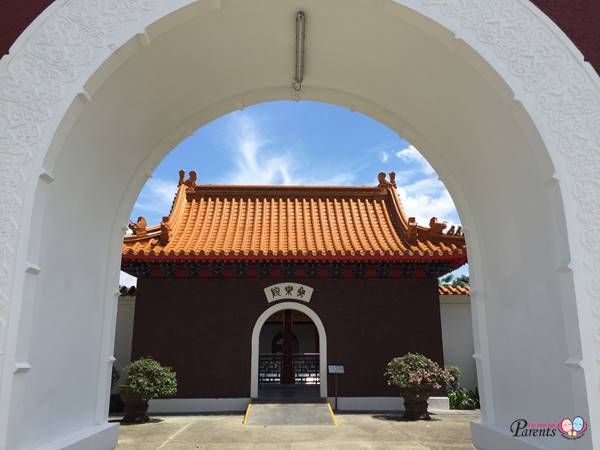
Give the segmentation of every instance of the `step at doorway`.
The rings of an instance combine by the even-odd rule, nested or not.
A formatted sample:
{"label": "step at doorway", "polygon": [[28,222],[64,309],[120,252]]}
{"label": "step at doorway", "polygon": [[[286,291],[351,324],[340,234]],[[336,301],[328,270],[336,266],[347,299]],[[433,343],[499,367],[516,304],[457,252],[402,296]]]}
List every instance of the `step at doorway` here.
{"label": "step at doorway", "polygon": [[335,416],[328,402],[316,403],[249,403],[244,420],[244,425],[274,426],[289,425],[336,425],[336,421]]}

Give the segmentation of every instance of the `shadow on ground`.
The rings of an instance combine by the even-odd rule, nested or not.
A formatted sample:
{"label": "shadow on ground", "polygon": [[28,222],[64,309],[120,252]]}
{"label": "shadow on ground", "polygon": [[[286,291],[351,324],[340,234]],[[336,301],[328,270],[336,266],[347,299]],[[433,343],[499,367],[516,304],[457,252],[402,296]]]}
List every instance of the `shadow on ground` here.
{"label": "shadow on ground", "polygon": [[123,422],[122,419],[116,418],[114,418],[107,421],[110,423],[118,423],[122,426],[132,426],[150,424],[159,423],[164,421],[164,419],[156,418],[153,417],[148,420],[144,422],[133,423],[127,422]]}
{"label": "shadow on ground", "polygon": [[379,420],[391,421],[400,422],[422,422],[420,421],[429,422],[439,421],[442,420],[432,415],[426,418],[416,419],[405,419],[402,414],[376,414],[370,416],[373,418]]}

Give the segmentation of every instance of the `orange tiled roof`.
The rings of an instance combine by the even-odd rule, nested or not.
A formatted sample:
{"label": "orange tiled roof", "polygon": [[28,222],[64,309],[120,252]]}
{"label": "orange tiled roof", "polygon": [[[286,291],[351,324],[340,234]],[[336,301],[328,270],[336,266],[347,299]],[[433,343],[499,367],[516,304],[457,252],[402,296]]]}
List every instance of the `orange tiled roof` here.
{"label": "orange tiled roof", "polygon": [[439,294],[442,295],[469,295],[470,293],[470,286],[457,286],[457,287],[449,285],[439,285],[438,290],[439,288]]}
{"label": "orange tiled roof", "polygon": [[249,186],[219,185],[196,185],[196,172],[190,172],[190,178],[184,182],[184,172],[180,171],[179,187],[169,216],[165,217],[160,225],[147,227],[144,218],[130,224],[134,234],[125,236],[122,250],[124,260],[172,257],[184,259],[250,258],[351,259],[448,259],[461,264],[466,262],[465,240],[459,227],[445,232],[445,225],[432,218],[429,227],[418,226],[412,218],[406,218],[396,190],[393,173],[389,182],[383,172],[379,177],[380,183],[377,187]]}

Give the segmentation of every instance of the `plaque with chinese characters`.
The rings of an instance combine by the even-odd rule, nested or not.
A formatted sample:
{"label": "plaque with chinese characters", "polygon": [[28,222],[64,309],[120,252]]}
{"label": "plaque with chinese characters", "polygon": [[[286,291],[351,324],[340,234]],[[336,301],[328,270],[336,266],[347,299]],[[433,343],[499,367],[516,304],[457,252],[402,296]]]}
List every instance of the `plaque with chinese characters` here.
{"label": "plaque with chinese characters", "polygon": [[268,303],[275,301],[288,299],[291,300],[297,300],[306,302],[310,301],[313,291],[312,287],[296,283],[288,282],[286,283],[281,283],[269,286],[264,289],[266,298]]}

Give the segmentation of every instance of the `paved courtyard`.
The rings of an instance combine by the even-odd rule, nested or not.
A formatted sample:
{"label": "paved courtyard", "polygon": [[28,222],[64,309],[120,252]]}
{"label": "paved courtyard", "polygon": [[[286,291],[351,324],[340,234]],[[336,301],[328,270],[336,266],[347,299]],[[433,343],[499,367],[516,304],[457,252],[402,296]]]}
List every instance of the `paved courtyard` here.
{"label": "paved courtyard", "polygon": [[468,412],[461,413],[452,412],[436,415],[429,421],[403,422],[393,415],[365,414],[336,414],[338,426],[305,426],[297,425],[275,426],[242,426],[243,415],[208,415],[152,417],[153,422],[140,425],[120,426],[118,450],[194,449],[296,449],[300,450],[329,449],[349,450],[356,449],[473,449],[469,433],[469,423],[479,418],[479,414]]}

